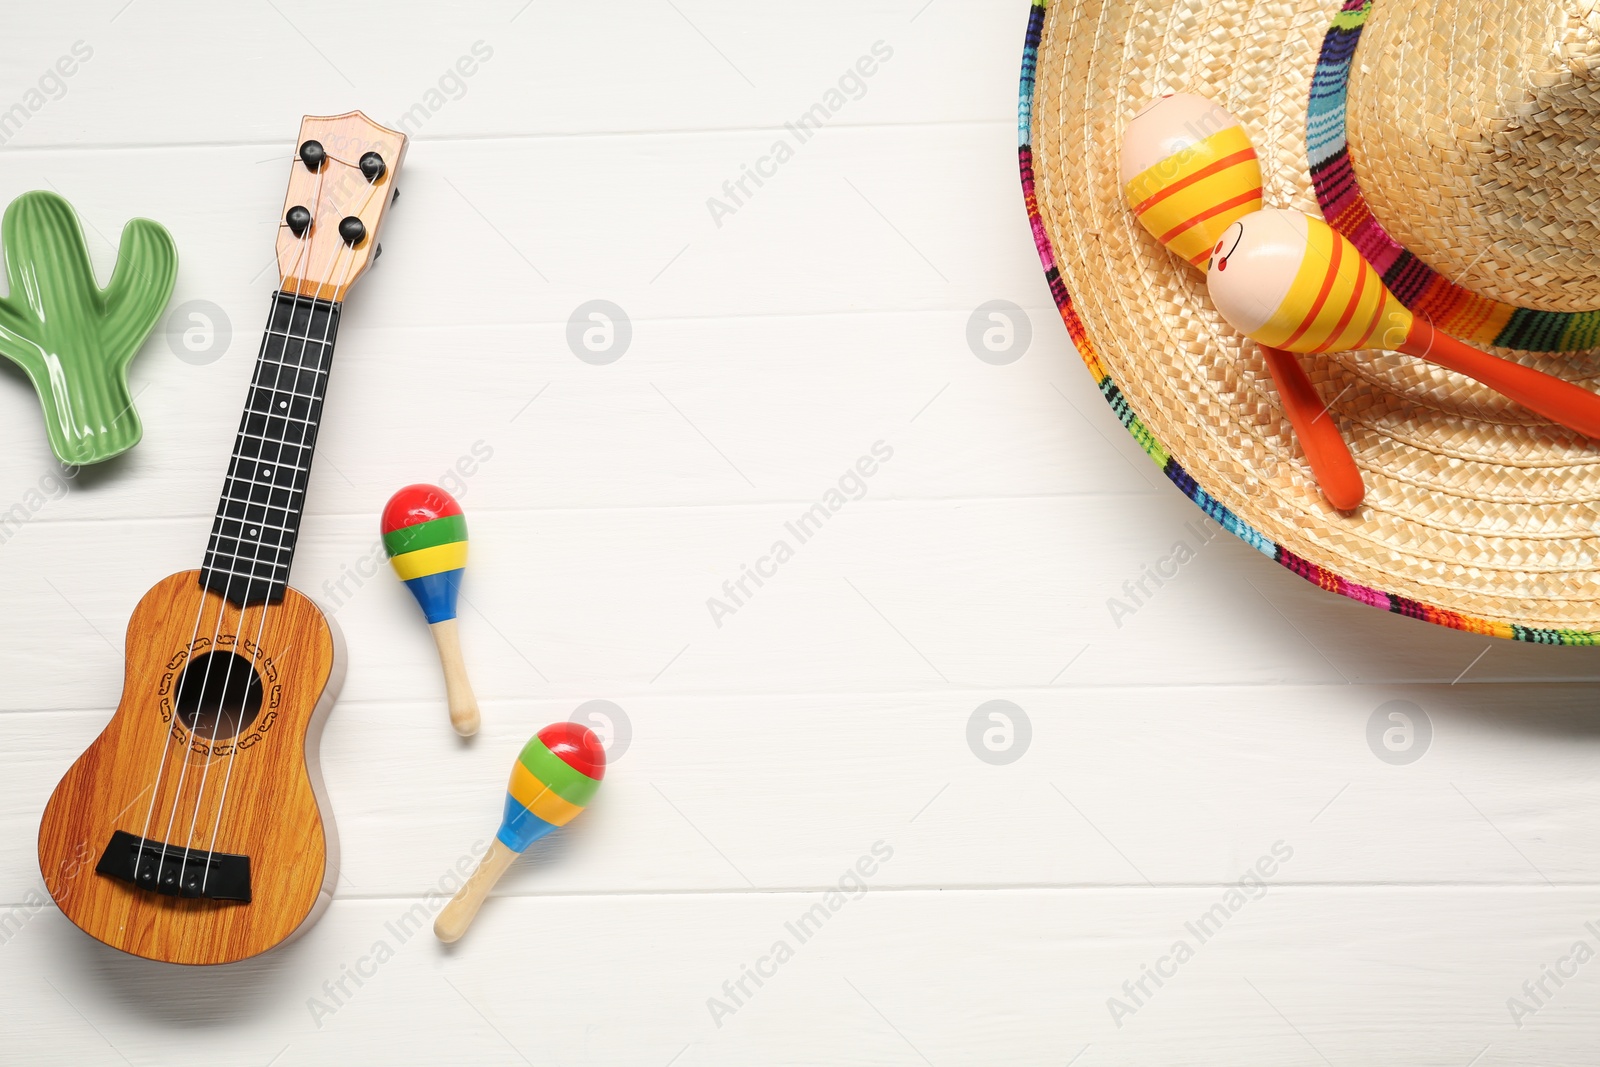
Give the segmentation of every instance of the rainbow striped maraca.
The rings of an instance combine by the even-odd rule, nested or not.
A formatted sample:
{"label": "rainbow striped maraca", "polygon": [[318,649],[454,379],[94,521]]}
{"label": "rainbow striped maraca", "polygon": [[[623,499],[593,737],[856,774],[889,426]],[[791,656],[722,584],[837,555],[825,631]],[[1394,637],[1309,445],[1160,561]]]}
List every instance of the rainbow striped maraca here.
{"label": "rainbow striped maraca", "polygon": [[492,846],[466,884],[442,910],[433,928],[440,941],[454,942],[464,934],[489,892],[515,859],[533,843],[576,817],[595,795],[605,774],[605,751],[598,737],[588,727],[572,722],[559,722],[541,729],[523,748],[511,772],[502,822]]}
{"label": "rainbow striped maraca", "polygon": [[383,512],[381,523],[384,548],[397,575],[403,580],[421,607],[436,641],[445,676],[450,719],[457,733],[468,737],[479,729],[480,712],[464,666],[456,620],[456,603],[467,554],[466,520],[457,501],[445,490],[425,483],[403,487],[390,498]]}
{"label": "rainbow striped maraca", "polygon": [[1217,309],[1234,328],[1263,344],[1305,354],[1375,347],[1403,352],[1473,378],[1551,420],[1592,438],[1600,438],[1600,396],[1559,378],[1480,351],[1435,330],[1429,322],[1412,314],[1387,288],[1350,241],[1321,220],[1296,211],[1270,209],[1256,212],[1233,223],[1214,247],[1208,270],[1208,287]]}
{"label": "rainbow striped maraca", "polygon": [[[1257,155],[1240,121],[1211,101],[1195,94],[1174,94],[1160,98],[1136,114],[1125,129],[1119,158],[1125,198],[1143,226],[1157,239],[1193,265],[1203,269],[1212,248],[1230,224],[1262,207],[1262,177]],[[1326,409],[1306,372],[1293,355],[1262,344],[1264,359],[1277,387],[1286,416],[1294,428],[1317,481],[1328,501],[1341,510],[1353,510],[1364,500],[1364,482],[1334,419],[1323,419]]]}

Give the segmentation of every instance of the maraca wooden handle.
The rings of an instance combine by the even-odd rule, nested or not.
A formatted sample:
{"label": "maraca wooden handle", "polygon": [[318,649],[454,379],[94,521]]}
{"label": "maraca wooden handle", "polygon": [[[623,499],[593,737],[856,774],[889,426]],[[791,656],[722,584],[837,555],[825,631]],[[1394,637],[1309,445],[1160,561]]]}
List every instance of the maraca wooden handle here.
{"label": "maraca wooden handle", "polygon": [[461,649],[456,619],[452,618],[430,625],[438,650],[445,677],[449,714],[453,728],[462,736],[471,736],[478,731],[481,719],[478,704],[467,675]]}
{"label": "maraca wooden handle", "polygon": [[1438,331],[1419,317],[1413,323],[1399,350],[1473,378],[1539,414],[1592,438],[1600,438],[1600,396],[1565,380],[1481,351]]}
{"label": "maraca wooden handle", "polygon": [[1336,509],[1347,511],[1356,509],[1364,499],[1364,482],[1345,441],[1300,362],[1294,354],[1263,345],[1261,349],[1279,392],[1285,412],[1297,434],[1313,473],[1324,495]]}
{"label": "maraca wooden handle", "polygon": [[496,838],[477,868],[467,882],[445,906],[434,923],[434,932],[440,941],[452,944],[464,935],[491,890],[518,855]]}

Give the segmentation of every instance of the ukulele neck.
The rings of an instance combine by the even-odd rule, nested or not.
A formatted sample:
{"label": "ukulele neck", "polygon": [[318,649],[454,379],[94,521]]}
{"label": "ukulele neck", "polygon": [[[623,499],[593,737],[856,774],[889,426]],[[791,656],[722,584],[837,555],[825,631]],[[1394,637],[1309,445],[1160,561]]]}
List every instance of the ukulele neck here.
{"label": "ukulele neck", "polygon": [[200,584],[241,608],[255,603],[278,603],[284,595],[298,535],[341,308],[339,303],[280,291],[275,294],[200,575]]}

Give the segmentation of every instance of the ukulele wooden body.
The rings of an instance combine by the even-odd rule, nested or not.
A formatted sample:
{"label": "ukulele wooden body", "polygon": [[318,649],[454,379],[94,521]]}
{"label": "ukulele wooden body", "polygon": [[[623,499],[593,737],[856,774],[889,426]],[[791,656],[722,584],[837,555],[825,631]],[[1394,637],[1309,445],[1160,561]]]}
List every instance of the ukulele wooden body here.
{"label": "ukulele wooden body", "polygon": [[[321,729],[343,679],[343,646],[334,626],[307,597],[288,587],[280,604],[239,607],[199,585],[199,570],[166,577],[140,600],[127,629],[124,691],[111,722],[59,782],[46,808],[40,829],[39,856],[45,883],[64,915],[95,939],[138,956],[174,963],[215,964],[245,959],[280,944],[310,925],[329,901],[337,875],[337,840],[326,806],[317,758]],[[248,857],[248,901],[195,894],[199,884],[237,896],[237,866],[225,870],[217,856]],[[220,678],[231,665],[229,711],[194,711],[195,696],[221,694]],[[140,861],[146,877],[171,883],[162,888],[136,884]],[[124,876],[104,873],[108,853]],[[210,676],[185,680],[186,668],[197,674],[210,666]],[[112,841],[118,831],[142,842]]]}

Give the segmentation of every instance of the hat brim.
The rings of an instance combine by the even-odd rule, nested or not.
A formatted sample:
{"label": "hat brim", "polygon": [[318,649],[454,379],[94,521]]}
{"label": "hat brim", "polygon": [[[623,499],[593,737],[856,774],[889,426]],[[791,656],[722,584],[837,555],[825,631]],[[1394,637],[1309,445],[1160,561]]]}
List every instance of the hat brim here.
{"label": "hat brim", "polygon": [[[1478,384],[1404,356],[1372,351],[1317,357],[1306,368],[1348,439],[1368,485],[1366,504],[1343,515],[1322,499],[1255,346],[1229,329],[1208,302],[1203,279],[1146,234],[1122,202],[1116,155],[1122,127],[1139,108],[1162,92],[1197,92],[1213,97],[1243,122],[1261,152],[1267,204],[1318,213],[1306,162],[1304,110],[1319,43],[1341,6],[1338,0],[1303,0],[1287,5],[1211,4],[1203,25],[1176,17],[1176,7],[1146,0],[1035,0],[1030,16],[1021,79],[1019,160],[1025,201],[1047,280],[1073,343],[1114,413],[1171,481],[1212,518],[1263,554],[1322,588],[1384,610],[1461,630],[1544,644],[1600,644],[1600,448],[1523,410]],[[1594,366],[1593,352],[1520,359],[1572,379]]]}

